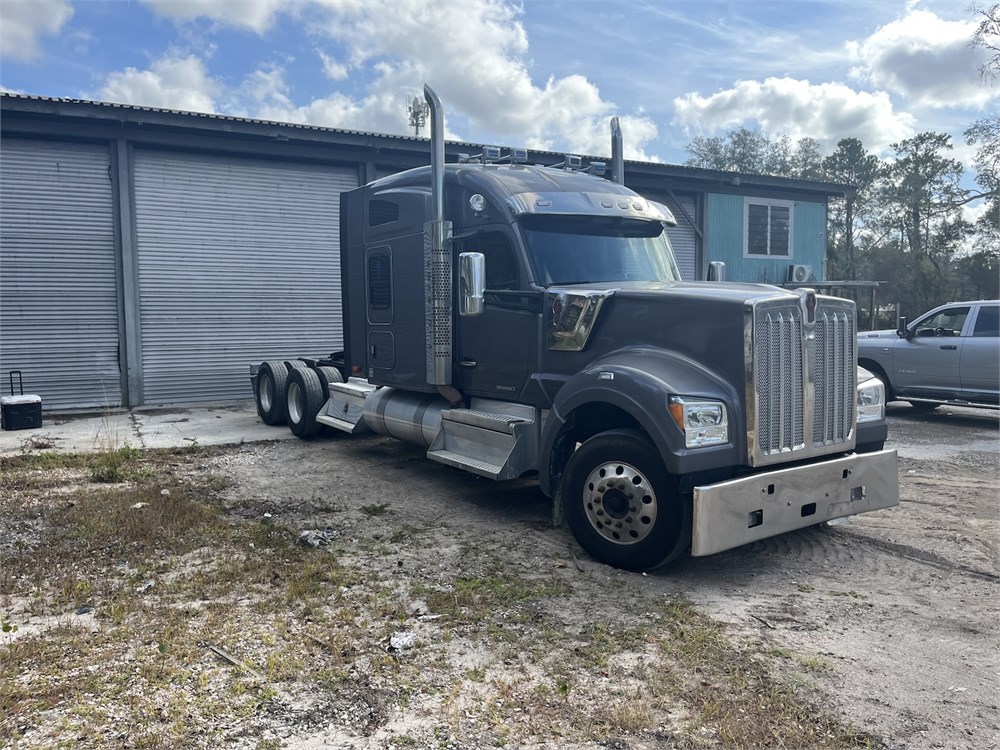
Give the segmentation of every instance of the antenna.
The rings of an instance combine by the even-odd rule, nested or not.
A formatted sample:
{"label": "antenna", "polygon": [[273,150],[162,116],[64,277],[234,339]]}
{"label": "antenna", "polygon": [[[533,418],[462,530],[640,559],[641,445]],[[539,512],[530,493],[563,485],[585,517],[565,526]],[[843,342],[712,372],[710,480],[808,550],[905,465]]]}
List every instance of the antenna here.
{"label": "antenna", "polygon": [[406,107],[409,120],[409,125],[414,128],[415,136],[419,137],[421,128],[425,126],[429,111],[428,105],[418,97],[415,96],[412,101],[408,102]]}

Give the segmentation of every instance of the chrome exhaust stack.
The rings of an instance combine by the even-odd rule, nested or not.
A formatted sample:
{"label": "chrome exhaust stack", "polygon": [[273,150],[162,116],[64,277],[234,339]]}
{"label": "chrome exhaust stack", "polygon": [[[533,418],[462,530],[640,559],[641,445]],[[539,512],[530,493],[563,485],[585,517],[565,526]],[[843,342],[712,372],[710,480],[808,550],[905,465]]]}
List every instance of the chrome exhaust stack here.
{"label": "chrome exhaust stack", "polygon": [[610,122],[612,154],[612,170],[611,181],[624,186],[624,173],[623,142],[619,119],[617,116],[612,118]]}
{"label": "chrome exhaust stack", "polygon": [[431,150],[431,220],[425,223],[424,232],[425,305],[426,383],[435,386],[453,404],[462,400],[461,394],[452,386],[452,354],[453,342],[452,319],[452,279],[453,273],[450,249],[446,246],[452,234],[451,223],[444,219],[444,168],[445,162],[443,108],[437,94],[425,83],[424,96],[429,109]]}

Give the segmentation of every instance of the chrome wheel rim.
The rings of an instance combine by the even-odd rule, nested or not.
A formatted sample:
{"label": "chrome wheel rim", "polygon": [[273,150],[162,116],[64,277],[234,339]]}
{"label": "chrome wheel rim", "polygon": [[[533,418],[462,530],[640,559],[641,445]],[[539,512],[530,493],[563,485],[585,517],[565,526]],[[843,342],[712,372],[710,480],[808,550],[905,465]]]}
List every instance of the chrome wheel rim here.
{"label": "chrome wheel rim", "polygon": [[261,373],[258,380],[258,391],[259,401],[264,412],[270,412],[272,405],[272,401],[273,383],[268,373]]}
{"label": "chrome wheel rim", "polygon": [[644,474],[630,464],[622,462],[606,462],[595,468],[589,475],[583,489],[583,499],[585,514],[591,525],[602,537],[615,544],[626,545],[639,543],[647,537],[655,525],[657,509],[655,494],[651,484]]}
{"label": "chrome wheel rim", "polygon": [[287,408],[289,419],[295,424],[302,422],[302,415],[304,411],[302,402],[303,398],[302,390],[297,382],[294,381],[289,384],[287,394]]}

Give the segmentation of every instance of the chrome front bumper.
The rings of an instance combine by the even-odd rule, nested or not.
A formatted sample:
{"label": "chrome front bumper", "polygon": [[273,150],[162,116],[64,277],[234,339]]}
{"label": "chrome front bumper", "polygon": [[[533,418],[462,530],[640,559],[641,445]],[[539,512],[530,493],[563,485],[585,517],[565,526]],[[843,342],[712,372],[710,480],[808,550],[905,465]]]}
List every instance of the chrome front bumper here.
{"label": "chrome front bumper", "polygon": [[704,556],[790,531],[830,520],[898,505],[899,491],[897,456],[895,450],[883,450],[878,452],[851,455],[827,461],[767,472],[694,489],[692,556]]}

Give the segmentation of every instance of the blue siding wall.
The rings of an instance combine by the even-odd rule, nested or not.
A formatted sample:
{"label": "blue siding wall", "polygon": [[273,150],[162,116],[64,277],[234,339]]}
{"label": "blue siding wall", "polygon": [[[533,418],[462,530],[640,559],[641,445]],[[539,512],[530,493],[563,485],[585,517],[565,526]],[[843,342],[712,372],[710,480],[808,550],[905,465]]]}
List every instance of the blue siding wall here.
{"label": "blue siding wall", "polygon": [[734,281],[780,283],[786,281],[789,264],[810,265],[817,280],[824,281],[823,262],[826,252],[826,206],[822,203],[796,201],[794,205],[792,219],[792,254],[791,258],[769,259],[747,258],[743,255],[745,225],[744,210],[744,196],[736,195],[708,194],[706,204],[706,223],[705,252],[706,262],[725,261],[727,269],[727,279]]}

